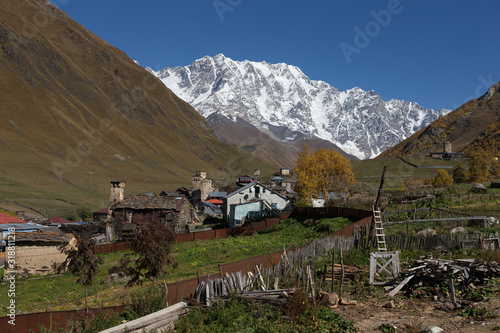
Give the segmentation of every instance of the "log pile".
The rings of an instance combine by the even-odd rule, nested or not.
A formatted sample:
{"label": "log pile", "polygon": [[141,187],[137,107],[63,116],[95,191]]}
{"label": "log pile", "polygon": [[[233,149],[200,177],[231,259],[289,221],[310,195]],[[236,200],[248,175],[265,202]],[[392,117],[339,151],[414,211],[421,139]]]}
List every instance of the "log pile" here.
{"label": "log pile", "polygon": [[[363,270],[357,267],[353,266],[348,266],[344,265],[344,275],[346,279],[355,280],[359,278],[363,273]],[[335,281],[336,280],[340,280],[341,278],[341,264],[334,264],[334,268],[333,272]],[[332,279],[332,267],[333,266],[329,265],[326,272],[326,281],[331,281]]]}
{"label": "log pile", "polygon": [[156,312],[152,313],[148,315],[123,324],[101,331],[101,333],[123,333],[128,332],[132,333],[149,332],[154,330],[158,332],[170,332],[181,315],[188,313],[191,310],[186,302],[180,302],[178,303]]}
{"label": "log pile", "polygon": [[[417,286],[432,286],[440,283],[444,281],[452,281],[454,278],[463,289],[476,289],[487,285],[489,281],[500,277],[500,264],[496,262],[487,262],[477,259],[458,259],[454,260],[432,259],[421,259],[415,261],[414,265],[407,270],[405,279],[388,293],[391,298],[404,288],[408,289]],[[454,291],[453,283],[449,282],[450,291],[453,297]]]}

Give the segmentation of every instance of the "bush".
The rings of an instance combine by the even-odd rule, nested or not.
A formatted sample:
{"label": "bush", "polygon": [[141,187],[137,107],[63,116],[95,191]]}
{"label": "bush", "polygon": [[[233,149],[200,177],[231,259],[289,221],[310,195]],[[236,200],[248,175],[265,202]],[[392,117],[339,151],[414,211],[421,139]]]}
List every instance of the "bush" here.
{"label": "bush", "polygon": [[352,223],[349,219],[340,217],[338,218],[330,218],[322,219],[314,228],[314,230],[320,233],[323,233],[330,234],[336,231],[341,229],[346,226]]}
{"label": "bush", "polygon": [[[121,324],[123,318],[115,312],[110,313],[108,312],[103,312],[98,315],[92,318],[87,317],[83,320],[77,320],[72,317],[70,323],[71,328],[69,331],[62,327],[58,324],[51,321],[50,327],[48,328],[43,324],[39,325],[38,329],[40,333],[67,333],[71,332],[76,333],[96,333]],[[30,333],[34,333],[34,331],[30,330]]]}
{"label": "bush", "polygon": [[444,187],[448,185],[452,185],[453,183],[453,178],[449,175],[447,171],[442,169],[439,169],[435,178],[433,178],[432,183],[434,187]]}
{"label": "bush", "polygon": [[136,319],[147,315],[165,308],[165,296],[163,290],[157,293],[150,290],[149,293],[141,295],[135,294],[131,299],[130,305],[125,308],[122,316],[128,321]]}
{"label": "bush", "polygon": [[490,310],[486,309],[482,309],[474,307],[468,307],[470,308],[463,309],[460,314],[461,316],[466,317],[471,317],[479,319],[489,319],[494,318],[497,316],[490,311]]}
{"label": "bush", "polygon": [[326,308],[317,306],[310,300],[304,292],[296,290],[295,294],[289,298],[287,303],[282,308],[266,304],[255,303],[251,300],[233,297],[226,302],[221,302],[209,308],[195,308],[186,316],[181,317],[175,327],[176,331],[183,332],[293,332],[356,332],[353,322],[344,319],[339,315]]}

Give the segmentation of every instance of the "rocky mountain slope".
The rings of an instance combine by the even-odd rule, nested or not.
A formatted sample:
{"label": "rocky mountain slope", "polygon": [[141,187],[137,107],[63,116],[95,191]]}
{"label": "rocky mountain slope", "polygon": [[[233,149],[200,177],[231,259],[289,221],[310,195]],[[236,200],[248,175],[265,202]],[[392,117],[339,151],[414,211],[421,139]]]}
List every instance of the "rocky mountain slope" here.
{"label": "rocky mountain slope", "polygon": [[494,156],[499,156],[500,152],[500,82],[487,89],[489,90],[482,96],[466,103],[447,115],[437,120],[400,143],[382,153],[380,157],[392,157],[400,155],[404,156],[419,155],[427,155],[432,151],[443,151],[443,142],[447,141],[451,142],[452,146],[453,152],[462,152],[466,153],[472,150],[479,148]]}
{"label": "rocky mountain slope", "polygon": [[8,0],[0,4],[0,122],[0,197],[45,195],[51,191],[59,198],[85,197],[90,201],[109,192],[109,179],[126,179],[129,191],[160,191],[167,188],[173,190],[180,185],[188,185],[195,170],[205,170],[213,178],[227,178],[238,173],[251,172],[258,167],[270,172],[271,168],[248,154],[220,142],[203,117],[166,87],[155,77],[134,62],[124,53],[90,32],[47,1],[39,0]]}
{"label": "rocky mountain slope", "polygon": [[[159,71],[148,69],[159,78],[180,97],[189,103],[201,114],[208,118],[213,116],[224,117],[235,123],[247,122],[279,142],[296,143],[305,137],[309,140],[320,140],[325,141],[360,159],[375,157],[382,152],[448,112],[444,110],[437,111],[423,108],[416,103],[397,100],[383,101],[380,96],[373,91],[366,92],[358,87],[341,92],[326,82],[310,80],[299,68],[282,63],[270,64],[265,62],[235,61],[220,54],[214,57],[206,56],[185,67],[165,68]],[[225,134],[215,130],[219,137],[225,140]]]}

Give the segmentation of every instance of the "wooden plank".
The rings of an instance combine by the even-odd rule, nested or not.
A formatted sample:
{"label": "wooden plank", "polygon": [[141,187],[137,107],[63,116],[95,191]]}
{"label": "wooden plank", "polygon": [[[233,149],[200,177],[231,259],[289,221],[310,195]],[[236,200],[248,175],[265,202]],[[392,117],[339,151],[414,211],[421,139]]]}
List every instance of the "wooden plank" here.
{"label": "wooden plank", "polygon": [[143,328],[161,321],[164,321],[166,317],[173,317],[185,311],[188,305],[186,302],[180,302],[161,310],[140,318],[134,320],[111,328],[101,331],[101,333],[121,333],[127,331],[125,330],[131,331]]}
{"label": "wooden plank", "polygon": [[416,274],[413,274],[409,276],[404,280],[395,288],[387,295],[392,298],[393,297],[412,279]]}

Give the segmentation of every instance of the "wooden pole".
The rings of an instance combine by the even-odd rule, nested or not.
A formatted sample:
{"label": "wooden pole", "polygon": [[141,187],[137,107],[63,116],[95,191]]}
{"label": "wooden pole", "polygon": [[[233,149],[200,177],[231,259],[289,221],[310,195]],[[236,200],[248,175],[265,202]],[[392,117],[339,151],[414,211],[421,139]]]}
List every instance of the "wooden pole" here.
{"label": "wooden pole", "polygon": [[324,291],[326,284],[326,277],[328,264],[327,266],[325,263],[324,268],[323,274],[322,278],[321,291]]}
{"label": "wooden pole", "polygon": [[331,288],[332,294],[334,291],[334,276],[335,254],[335,248],[332,248],[332,269],[331,278],[332,276]]}
{"label": "wooden pole", "polygon": [[453,276],[451,272],[449,275],[449,286],[451,297],[452,302],[456,307],[456,299],[454,286],[453,281]]}
{"label": "wooden pole", "polygon": [[342,245],[341,245],[340,249],[340,253],[341,271],[341,278],[339,295],[339,299],[342,300],[343,289],[344,277],[344,273],[343,256],[343,252]]}
{"label": "wooden pole", "polygon": [[[387,168],[387,167],[385,164],[382,172],[381,181],[379,186],[377,195],[374,207],[374,209],[378,209],[378,208],[380,201],[381,192],[385,181],[385,176]],[[374,232],[375,224],[375,220],[374,216],[372,216],[372,220],[370,225],[370,229],[368,247],[368,251],[370,250],[372,242]]]}

